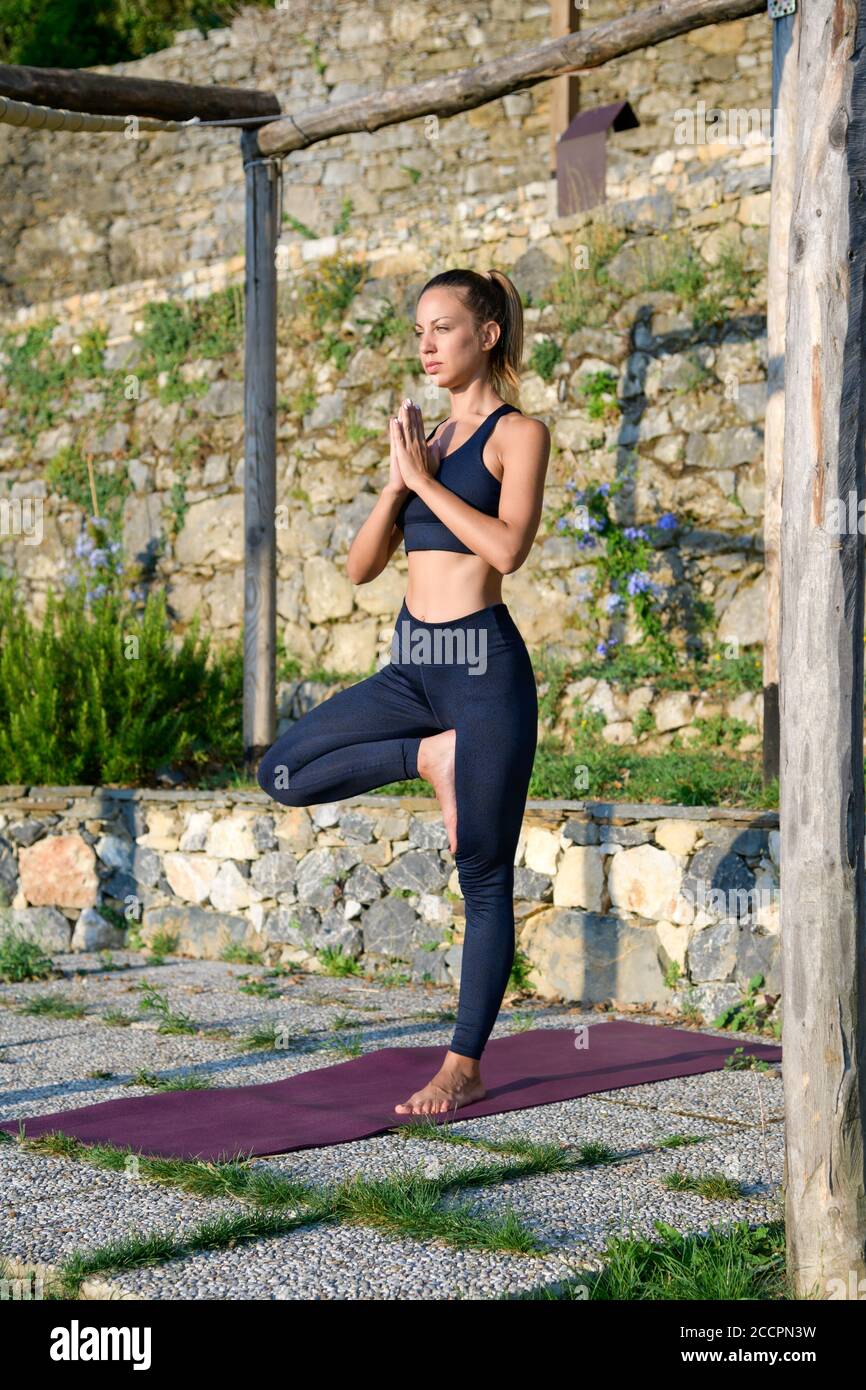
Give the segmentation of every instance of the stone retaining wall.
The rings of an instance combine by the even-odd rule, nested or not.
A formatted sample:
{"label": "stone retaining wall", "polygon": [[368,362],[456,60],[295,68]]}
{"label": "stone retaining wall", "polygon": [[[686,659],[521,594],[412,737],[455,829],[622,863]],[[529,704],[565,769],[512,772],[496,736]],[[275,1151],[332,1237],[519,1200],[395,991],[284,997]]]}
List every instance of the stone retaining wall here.
{"label": "stone retaining wall", "polygon": [[[164,931],[177,936],[177,954],[215,959],[229,942],[255,947],[270,964],[290,961],[319,970],[318,950],[338,947],[370,971],[399,970],[418,982],[458,984],[465,917],[458,876],[436,802],[423,798],[368,795],[308,808],[282,808],[260,791],[179,792],[85,787],[0,788],[0,900],[5,918],[52,951],[91,950],[123,946],[122,919],[137,924],[143,942]],[[775,812],[574,801],[529,801],[515,861],[514,898],[518,945],[533,967],[529,985],[544,998],[674,1007],[686,1000],[709,1019],[742,998],[747,982],[759,972],[769,993],[780,994],[778,817]]]}
{"label": "stone retaining wall", "polygon": [[[608,269],[624,300],[604,328],[565,329],[557,304],[526,308],[527,341],[520,406],[549,424],[553,443],[540,533],[522,570],[505,578],[504,594],[531,649],[551,642],[555,654],[574,658],[586,638],[585,603],[595,559],[572,534],[557,534],[553,518],[574,499],[570,487],[617,479],[631,461],[637,471],[617,504],[621,521],[641,527],[668,511],[683,519],[679,531],[660,536],[657,580],[665,587],[677,645],[693,642],[695,597],[710,606],[718,638],[747,648],[763,641],[763,417],[766,388],[766,340],[762,312],[748,313],[718,329],[695,330],[676,293],[640,290],[648,259],[674,234],[685,237],[708,267],[716,264],[724,238],[733,238],[747,268],[764,274],[770,171],[765,145],[735,150],[706,146],[653,158],[609,210],[627,237]],[[59,318],[52,340],[59,353],[74,354],[81,331],[100,323],[109,332],[102,379],[81,379],[57,420],[24,440],[8,429],[0,448],[0,496],[39,512],[39,540],[5,525],[0,533],[0,565],[16,574],[33,615],[43,612],[47,588],[70,570],[83,513],[45,480],[49,464],[71,446],[92,454],[97,475],[126,473],[130,487],[123,506],[124,554],[154,568],[150,582],[166,589],[174,631],[186,630],[197,608],[216,643],[239,635],[242,623],[243,401],[241,348],[222,359],[192,360],[183,372],[207,389],[186,401],[164,404],[150,381],[141,382],[140,398],[105,406],[120,377],[135,373],[142,306],[161,295],[194,297],[243,279],[240,260],[174,277],[42,304],[14,316],[19,330],[50,314]],[[279,272],[284,303],[278,364],[277,498],[288,514],[278,519],[277,609],[286,649],[308,668],[364,673],[385,649],[406,587],[406,557],[400,549],[376,581],[354,587],[345,576],[345,555],[387,477],[386,419],[406,393],[419,399],[431,426],[448,412],[414,368],[410,340],[364,345],[362,328],[388,304],[405,314],[429,270],[453,259],[434,217],[412,231],[393,223],[370,240],[360,232],[340,239],[340,252],[363,258],[373,276],[350,307],[341,329],[352,351],[344,363],[310,360],[310,348],[292,333],[292,298],[327,243],[305,243],[298,262]],[[503,266],[525,293],[540,296],[586,242],[586,217],[550,219],[550,183],[522,186],[500,199],[470,198],[457,205],[459,261]],[[592,419],[582,389],[589,373],[611,371],[620,405],[614,419]],[[563,352],[549,381],[528,365],[535,344],[550,340]],[[641,636],[630,619],[619,640],[631,643]],[[0,388],[0,425],[8,404]]]}
{"label": "stone retaining wall", "polygon": [[[733,694],[696,690],[660,690],[648,682],[626,690],[605,679],[590,676],[566,683],[561,694],[557,716],[548,726],[539,720],[539,737],[552,733],[568,742],[576,715],[597,714],[603,719],[599,732],[604,742],[616,746],[637,747],[648,754],[656,753],[678,741],[682,745],[698,744],[704,735],[703,722],[717,720],[727,724],[738,753],[754,752],[762,747],[763,721],[763,697],[761,692],[745,691]],[[290,725],[291,719],[280,719],[281,729]],[[738,724],[738,737],[733,737]]]}
{"label": "stone retaining wall", "polygon": [[[243,172],[237,131],[215,128],[140,136],[31,132],[0,125],[0,264],[0,303],[12,307],[153,277],[168,278],[180,267],[199,268],[242,253],[244,228]],[[139,60],[101,69],[119,74],[270,90],[303,127],[303,112],[441,75],[544,43],[550,39],[550,4],[514,0],[442,0],[433,10],[421,0],[345,0],[336,8],[325,0],[292,0],[274,10],[248,7],[229,28],[178,33],[172,47]],[[550,81],[445,120],[418,119],[369,133],[361,130],[293,153],[287,158],[285,210],[317,237],[329,237],[350,198],[352,230],[387,238],[393,225],[446,228],[458,199],[484,194],[494,199],[551,174]],[[765,15],[700,29],[605,65],[579,79],[582,108],[628,98],[642,125],[612,136],[608,144],[615,160],[672,150],[677,108],[769,108],[771,103],[771,25]],[[621,0],[589,0],[576,17],[585,29],[632,9]],[[287,239],[300,253],[308,234],[287,227]]]}

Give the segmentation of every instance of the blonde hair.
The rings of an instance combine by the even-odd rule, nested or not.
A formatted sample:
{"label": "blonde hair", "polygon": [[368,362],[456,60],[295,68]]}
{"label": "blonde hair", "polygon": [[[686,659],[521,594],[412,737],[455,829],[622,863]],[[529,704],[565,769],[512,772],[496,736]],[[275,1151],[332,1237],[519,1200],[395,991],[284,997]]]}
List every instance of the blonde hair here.
{"label": "blonde hair", "polygon": [[418,299],[428,290],[437,287],[457,289],[470,312],[476,325],[492,320],[500,326],[499,338],[489,354],[491,382],[497,394],[510,404],[517,404],[520,391],[520,372],[523,354],[523,307],[518,290],[510,278],[498,269],[481,273],[465,268],[457,268],[439,273],[425,284]]}

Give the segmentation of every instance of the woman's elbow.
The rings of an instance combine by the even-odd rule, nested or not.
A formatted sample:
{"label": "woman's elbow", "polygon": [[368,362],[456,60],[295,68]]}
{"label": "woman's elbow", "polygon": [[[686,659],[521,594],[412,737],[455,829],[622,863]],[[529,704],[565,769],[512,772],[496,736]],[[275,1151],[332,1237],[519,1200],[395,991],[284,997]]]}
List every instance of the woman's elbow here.
{"label": "woman's elbow", "polygon": [[512,574],[521,568],[532,548],[537,530],[538,521],[530,530],[522,525],[518,527],[508,523],[499,541],[499,560],[494,567],[504,575]]}
{"label": "woman's elbow", "polygon": [[516,572],[523,564],[525,555],[523,546],[516,548],[508,546],[504,549],[495,567],[501,574],[506,575]]}
{"label": "woman's elbow", "polygon": [[346,569],[346,573],[349,580],[352,584],[358,586],[370,582],[377,577],[382,571],[385,565],[373,565],[363,569],[347,560]]}

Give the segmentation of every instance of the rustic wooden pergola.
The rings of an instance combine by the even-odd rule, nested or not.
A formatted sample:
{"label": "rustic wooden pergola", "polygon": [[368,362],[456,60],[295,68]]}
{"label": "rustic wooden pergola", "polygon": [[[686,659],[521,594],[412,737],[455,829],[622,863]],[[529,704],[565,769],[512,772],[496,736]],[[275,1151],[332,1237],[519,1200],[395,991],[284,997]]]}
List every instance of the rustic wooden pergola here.
{"label": "rustic wooden pergola", "polygon": [[[790,1276],[799,1296],[844,1297],[866,1277],[866,1142],[866,907],[864,903],[863,651],[863,543],[858,532],[839,536],[824,529],[827,500],[855,494],[859,516],[866,504],[863,457],[866,410],[862,369],[866,251],[866,0],[667,0],[577,33],[565,33],[563,0],[552,0],[554,40],[522,52],[356,100],[293,114],[281,111],[272,93],[74,71],[0,66],[0,120],[27,128],[76,131],[183,130],[197,125],[239,127],[246,185],[244,701],[244,754],[251,767],[274,739],[276,604],[276,251],[281,160],[291,152],[331,138],[431,115],[450,116],[546,81],[573,75],[703,26],[765,13],[773,20],[774,126],[768,317],[769,347],[765,525],[769,613],[765,651],[765,771],[779,764],[781,859],[785,888],[781,903],[786,1121],[785,1192]],[[569,93],[556,94],[563,129],[571,113]]]}

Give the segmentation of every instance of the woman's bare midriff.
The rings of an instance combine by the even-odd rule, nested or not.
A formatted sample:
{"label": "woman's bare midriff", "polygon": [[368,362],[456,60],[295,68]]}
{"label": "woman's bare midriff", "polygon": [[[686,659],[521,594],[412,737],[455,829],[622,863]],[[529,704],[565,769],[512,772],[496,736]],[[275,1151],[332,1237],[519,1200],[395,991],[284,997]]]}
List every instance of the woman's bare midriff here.
{"label": "woman's bare midriff", "polygon": [[502,574],[477,555],[446,551],[412,551],[408,555],[408,582],[405,601],[411,616],[422,622],[438,623],[460,618],[502,601]]}

